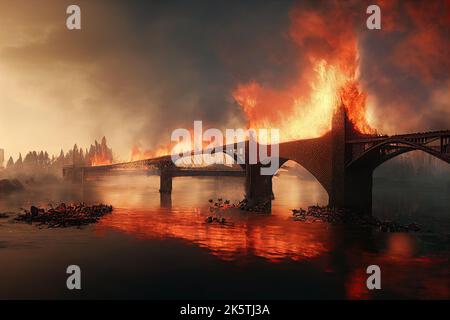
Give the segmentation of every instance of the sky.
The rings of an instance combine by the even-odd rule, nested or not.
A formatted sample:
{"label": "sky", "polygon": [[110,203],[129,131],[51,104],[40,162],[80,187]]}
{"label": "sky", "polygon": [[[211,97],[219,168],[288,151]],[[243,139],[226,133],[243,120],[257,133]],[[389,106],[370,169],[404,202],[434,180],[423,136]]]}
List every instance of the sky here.
{"label": "sky", "polygon": [[[448,53],[449,1],[378,1],[382,10],[382,30],[370,31],[365,27],[367,1],[199,1],[124,1],[104,0],[52,1],[0,0],[0,148],[4,148],[7,157],[33,150],[46,150],[51,154],[59,154],[60,149],[68,150],[76,143],[84,148],[105,135],[117,159],[127,160],[134,145],[148,151],[170,142],[170,133],[177,128],[192,128],[194,120],[202,120],[209,126],[221,129],[245,127],[249,119],[233,95],[237,86],[251,82],[282,92],[287,91],[306,69],[311,54],[325,49],[337,54],[342,47],[339,41],[324,40],[324,36],[354,34],[357,41],[359,84],[366,93],[371,125],[381,132],[390,133],[450,129],[450,86]],[[303,36],[300,45],[292,28],[308,26],[294,19],[315,16],[326,17],[325,34],[319,33],[310,38]],[[81,7],[82,29],[70,31],[66,28],[66,9],[72,3]]]}

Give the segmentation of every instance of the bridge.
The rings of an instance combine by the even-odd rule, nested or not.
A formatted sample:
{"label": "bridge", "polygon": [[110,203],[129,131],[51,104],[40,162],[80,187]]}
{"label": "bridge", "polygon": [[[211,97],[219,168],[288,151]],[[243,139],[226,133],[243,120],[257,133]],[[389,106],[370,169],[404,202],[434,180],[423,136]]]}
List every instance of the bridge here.
{"label": "bridge", "polygon": [[[279,143],[279,167],[289,160],[295,161],[311,173],[325,189],[328,194],[330,206],[351,208],[363,212],[370,213],[372,206],[372,175],[376,167],[397,156],[415,150],[425,152],[445,162],[450,164],[450,130],[393,135],[365,134],[358,132],[349,120],[344,106],[339,106],[333,116],[331,130],[321,137]],[[217,176],[245,176],[245,190],[247,199],[251,205],[272,199],[272,175],[260,175],[260,170],[264,165],[258,160],[256,164],[250,164],[248,160],[249,141],[245,141],[244,147],[240,144],[226,145],[219,147],[220,151],[234,158],[242,157],[246,160],[241,166],[242,170],[231,170],[215,171],[206,169],[178,168],[172,161],[170,155],[149,159],[103,166],[89,167],[65,167],[62,174],[67,178],[78,179],[86,174],[117,170],[148,170],[153,167],[160,176],[160,194],[170,194],[172,190],[172,178],[180,176],[198,176],[202,175]],[[206,150],[192,154],[206,153]]]}

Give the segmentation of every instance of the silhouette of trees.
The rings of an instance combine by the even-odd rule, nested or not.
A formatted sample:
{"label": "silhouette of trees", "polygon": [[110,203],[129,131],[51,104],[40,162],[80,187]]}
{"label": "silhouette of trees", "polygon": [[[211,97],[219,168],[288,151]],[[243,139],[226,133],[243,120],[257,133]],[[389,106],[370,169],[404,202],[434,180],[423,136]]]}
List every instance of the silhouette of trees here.
{"label": "silhouette of trees", "polygon": [[73,148],[66,153],[61,149],[59,155],[50,157],[47,151],[31,151],[27,153],[23,160],[21,153],[15,163],[12,157],[9,158],[5,170],[19,172],[50,172],[61,171],[62,167],[66,165],[86,166],[90,166],[98,164],[108,164],[113,162],[112,149],[107,146],[107,142],[105,137],[103,137],[100,144],[96,141],[90,146],[89,150],[80,148],[75,144]]}

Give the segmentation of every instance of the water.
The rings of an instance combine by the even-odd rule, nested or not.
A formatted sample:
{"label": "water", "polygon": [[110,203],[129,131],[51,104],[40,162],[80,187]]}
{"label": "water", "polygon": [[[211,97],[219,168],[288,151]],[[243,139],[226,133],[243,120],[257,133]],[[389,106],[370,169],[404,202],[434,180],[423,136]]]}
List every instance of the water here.
{"label": "water", "polygon": [[[208,214],[208,199],[221,197],[235,202],[243,198],[244,186],[242,178],[175,178],[171,199],[159,198],[159,177],[157,176],[104,177],[98,181],[88,181],[83,185],[57,184],[43,188],[29,186],[26,193],[0,198],[0,211],[15,210],[22,206],[80,200],[90,203],[102,202],[114,205],[114,213],[106,216],[97,224],[81,228],[51,229],[40,229],[33,225],[10,222],[6,219],[0,219],[0,298],[114,298],[195,299],[199,298],[248,299],[295,299],[334,298],[344,299],[409,298],[449,298],[449,240],[450,206],[447,188],[384,185],[375,180],[374,195],[374,215],[421,223],[426,226],[422,232],[415,234],[390,234],[346,226],[333,226],[323,223],[303,223],[293,221],[290,209],[316,204],[327,204],[327,194],[316,181],[300,179],[286,175],[274,178],[274,199],[272,215],[258,215],[232,210],[223,214],[231,224],[225,226],[203,223]],[[66,267],[72,264],[80,265],[82,272],[82,291],[70,291],[66,289]],[[366,267],[373,264],[380,265],[382,272],[382,290],[370,291],[366,289]]]}

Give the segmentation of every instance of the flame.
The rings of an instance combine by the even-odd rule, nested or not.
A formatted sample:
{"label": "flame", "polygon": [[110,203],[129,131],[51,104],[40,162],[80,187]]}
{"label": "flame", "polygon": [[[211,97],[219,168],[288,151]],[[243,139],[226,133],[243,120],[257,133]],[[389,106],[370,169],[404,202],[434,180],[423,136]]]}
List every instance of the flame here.
{"label": "flame", "polygon": [[313,11],[299,10],[295,7],[291,12],[291,24],[290,35],[292,40],[299,48],[302,55],[297,63],[303,67],[298,70],[296,79],[291,83],[283,88],[275,88],[252,81],[248,83],[238,84],[231,94],[247,116],[249,128],[278,128],[282,131],[280,139],[284,141],[321,136],[331,128],[331,119],[336,107],[342,103],[346,107],[349,118],[353,123],[358,131],[365,133],[375,133],[367,121],[366,110],[366,95],[359,86],[358,81],[359,75],[357,39],[348,18],[340,20],[339,26],[329,25],[327,21],[334,21],[339,17],[339,13],[331,18]]}
{"label": "flame", "polygon": [[376,132],[369,124],[367,119],[366,106],[366,102],[367,94],[361,91],[358,87],[358,83],[354,80],[349,80],[340,90],[340,95],[341,101],[346,108],[348,113],[349,119],[355,126],[358,131],[362,133],[368,134],[372,134]]}
{"label": "flame", "polygon": [[132,147],[130,161],[135,161],[148,159],[160,157],[192,150],[192,145],[187,141],[182,141],[178,143],[174,142],[165,145],[161,145],[154,150],[141,150],[139,147],[135,146]]}
{"label": "flame", "polygon": [[[170,155],[176,154],[180,154],[184,152],[188,152],[194,150],[194,142],[193,133],[191,129],[191,140],[181,140],[177,142],[173,141],[165,145],[161,145],[153,150],[142,150],[136,145],[132,147],[130,161],[135,161],[148,159],[160,157]],[[197,155],[190,158],[192,162],[185,158],[180,159],[180,165],[193,163],[197,165],[203,164],[203,159],[202,155]],[[202,141],[202,146],[196,146],[199,148],[206,148],[210,145],[208,141]],[[215,145],[222,145],[222,142],[215,142]]]}
{"label": "flame", "polygon": [[111,159],[108,158],[107,155],[103,154],[95,154],[93,158],[91,160],[91,166],[97,166],[108,165],[112,164]]}
{"label": "flame", "polygon": [[170,154],[170,150],[169,146],[161,146],[158,148],[154,150],[142,150],[138,147],[137,146],[133,146],[131,152],[130,161],[135,161],[142,160],[164,156]]}

